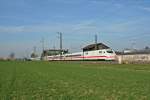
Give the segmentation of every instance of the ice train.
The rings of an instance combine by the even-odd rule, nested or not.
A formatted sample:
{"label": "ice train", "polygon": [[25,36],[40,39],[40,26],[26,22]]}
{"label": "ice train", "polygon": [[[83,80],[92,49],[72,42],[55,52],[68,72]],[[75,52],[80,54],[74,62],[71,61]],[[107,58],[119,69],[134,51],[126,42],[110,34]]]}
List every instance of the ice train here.
{"label": "ice train", "polygon": [[109,48],[107,49],[93,50],[89,51],[85,51],[73,53],[69,53],[60,55],[47,56],[46,60],[47,59],[48,61],[52,61],[55,60],[53,61],[58,60],[108,60],[108,61],[112,60],[116,60],[116,55],[115,51]]}

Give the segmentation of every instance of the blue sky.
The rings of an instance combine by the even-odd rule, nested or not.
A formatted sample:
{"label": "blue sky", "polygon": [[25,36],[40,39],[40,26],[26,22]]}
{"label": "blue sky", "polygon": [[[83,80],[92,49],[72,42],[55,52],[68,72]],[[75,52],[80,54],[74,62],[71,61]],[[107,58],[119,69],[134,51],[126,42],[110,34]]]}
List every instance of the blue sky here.
{"label": "blue sky", "polygon": [[40,41],[43,37],[45,40],[45,48],[52,48],[55,46],[57,49],[59,46],[59,41],[57,32],[63,32],[63,47],[70,49],[71,52],[75,52],[81,50],[80,48],[84,47],[86,45],[94,42],[94,35],[97,34],[98,36],[98,41],[106,44],[116,50],[122,50],[125,48],[131,48],[134,43],[134,48],[141,49],[146,46],[150,46],[150,0],[0,0],[0,57],[4,57],[8,56],[11,52],[15,53],[17,57],[21,57],[29,55],[33,51],[33,47],[36,46],[38,53],[40,53],[42,45]]}

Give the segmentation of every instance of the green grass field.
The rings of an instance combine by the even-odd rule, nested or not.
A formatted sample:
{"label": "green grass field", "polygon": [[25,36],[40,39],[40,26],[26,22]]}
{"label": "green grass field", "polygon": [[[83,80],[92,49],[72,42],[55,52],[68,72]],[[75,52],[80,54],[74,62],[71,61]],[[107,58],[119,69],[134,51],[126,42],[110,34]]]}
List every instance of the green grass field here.
{"label": "green grass field", "polygon": [[99,64],[88,62],[89,63],[77,62],[0,62],[0,100],[150,100],[150,65],[121,65]]}

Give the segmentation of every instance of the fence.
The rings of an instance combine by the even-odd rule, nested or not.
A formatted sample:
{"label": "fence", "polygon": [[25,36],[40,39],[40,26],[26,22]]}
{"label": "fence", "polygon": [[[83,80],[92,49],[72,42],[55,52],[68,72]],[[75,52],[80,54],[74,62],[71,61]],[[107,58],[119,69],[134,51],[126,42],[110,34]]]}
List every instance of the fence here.
{"label": "fence", "polygon": [[133,63],[150,63],[150,54],[128,54],[126,55],[119,55],[117,56],[118,60],[118,63],[121,64],[126,63],[124,64]]}

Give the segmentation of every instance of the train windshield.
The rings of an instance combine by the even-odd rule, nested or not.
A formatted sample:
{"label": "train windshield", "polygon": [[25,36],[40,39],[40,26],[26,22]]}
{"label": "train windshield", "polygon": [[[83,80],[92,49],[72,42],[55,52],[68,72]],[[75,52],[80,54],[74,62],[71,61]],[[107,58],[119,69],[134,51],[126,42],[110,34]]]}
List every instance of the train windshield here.
{"label": "train windshield", "polygon": [[107,53],[113,53],[113,51],[112,50],[108,50]]}

